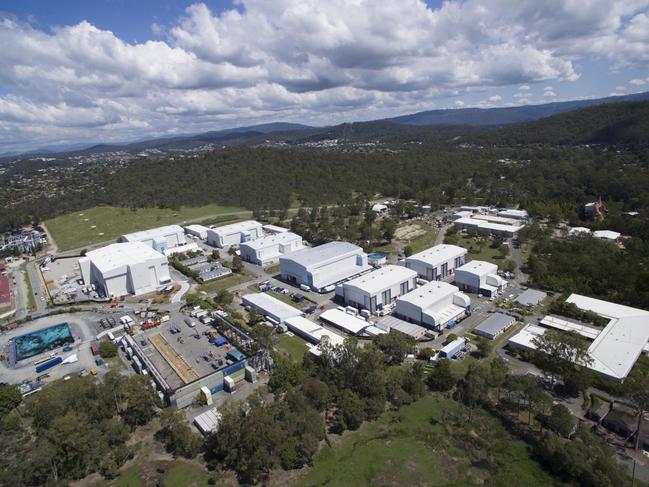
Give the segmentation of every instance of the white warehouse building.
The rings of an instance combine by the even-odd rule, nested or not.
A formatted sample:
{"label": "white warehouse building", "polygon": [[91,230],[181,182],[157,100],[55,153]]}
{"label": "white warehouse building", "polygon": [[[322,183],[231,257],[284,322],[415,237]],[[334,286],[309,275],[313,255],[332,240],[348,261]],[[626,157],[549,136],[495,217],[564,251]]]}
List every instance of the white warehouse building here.
{"label": "white warehouse building", "polygon": [[89,252],[79,260],[81,275],[85,285],[94,285],[108,297],[119,297],[130,294],[137,295],[155,291],[158,287],[171,281],[168,268],[168,262],[166,257],[142,242],[127,242],[113,244]]}
{"label": "white warehouse building", "polygon": [[390,305],[398,298],[415,289],[417,277],[416,271],[400,266],[388,265],[379,269],[355,278],[337,286],[336,293],[347,305],[375,313],[385,307]]}
{"label": "white warehouse building", "polygon": [[459,246],[442,244],[444,245],[438,245],[413,255],[400,262],[400,265],[403,265],[407,268],[416,271],[419,276],[429,281],[441,280],[454,273],[455,269],[463,265],[465,261],[467,250]]}
{"label": "white warehouse building", "polygon": [[164,251],[187,243],[183,229],[178,225],[169,225],[123,235],[119,238],[119,242],[142,242],[158,252],[164,252]]}
{"label": "white warehouse building", "polygon": [[506,281],[497,274],[498,270],[498,265],[488,262],[475,260],[468,263],[457,269],[455,273],[455,284],[464,291],[475,293],[480,293],[487,296],[494,296],[506,286]]}
{"label": "white warehouse building", "polygon": [[186,234],[191,235],[198,238],[202,240],[207,240],[207,235],[209,228],[202,225],[197,224],[193,224],[185,227]]}
{"label": "white warehouse building", "polygon": [[458,321],[470,313],[470,298],[454,286],[445,282],[433,281],[412,291],[396,300],[395,315],[407,321],[438,331],[450,324]]}
{"label": "white warehouse building", "polygon": [[369,265],[367,256],[360,247],[350,243],[341,241],[336,241],[325,244],[297,251],[287,256],[279,256],[281,279],[299,286],[304,285],[318,291],[325,291],[325,288],[333,290],[333,286],[340,282],[353,277],[371,269]]}
{"label": "white warehouse building", "polygon": [[302,237],[292,232],[285,232],[264,237],[248,242],[240,244],[240,256],[243,260],[260,265],[266,265],[280,261],[278,257],[300,250],[304,248]]}
{"label": "white warehouse building", "polygon": [[218,227],[212,229],[208,229],[207,236],[207,240],[210,245],[223,248],[222,247],[234,245],[255,240],[264,236],[263,229],[261,224],[253,220],[249,220]]}

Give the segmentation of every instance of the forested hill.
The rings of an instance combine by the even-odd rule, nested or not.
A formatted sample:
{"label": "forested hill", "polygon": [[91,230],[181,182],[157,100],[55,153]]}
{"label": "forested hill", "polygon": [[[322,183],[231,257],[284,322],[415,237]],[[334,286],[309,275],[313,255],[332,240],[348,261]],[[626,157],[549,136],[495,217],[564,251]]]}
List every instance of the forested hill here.
{"label": "forested hill", "polygon": [[528,123],[495,129],[477,135],[477,139],[501,146],[536,144],[556,145],[600,144],[641,148],[649,146],[649,101],[638,101],[609,104],[586,108],[565,113]]}

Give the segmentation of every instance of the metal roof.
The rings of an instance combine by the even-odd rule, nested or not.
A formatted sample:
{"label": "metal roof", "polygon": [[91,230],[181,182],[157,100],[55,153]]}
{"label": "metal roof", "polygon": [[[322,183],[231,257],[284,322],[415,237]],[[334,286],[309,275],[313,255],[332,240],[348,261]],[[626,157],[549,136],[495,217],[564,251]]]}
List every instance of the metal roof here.
{"label": "metal roof", "polygon": [[320,315],[320,319],[341,328],[354,335],[368,335],[373,336],[378,334],[387,333],[386,331],[374,326],[372,322],[366,321],[358,317],[340,310],[338,309],[330,309]]}
{"label": "metal roof", "polygon": [[285,320],[286,326],[292,331],[300,335],[302,335],[314,343],[318,344],[326,337],[328,338],[329,342],[332,346],[338,346],[343,344],[345,337],[344,337],[337,333],[322,327],[322,326],[308,319],[301,316],[297,316]]}
{"label": "metal roof", "polygon": [[178,225],[169,225],[140,231],[122,235],[122,239],[131,242],[159,238],[174,234],[183,235],[183,241],[184,239],[184,230]]}
{"label": "metal roof", "polygon": [[457,257],[463,256],[467,253],[467,249],[453,245],[441,244],[443,245],[437,245],[418,253],[412,255],[405,260],[415,260],[420,261],[432,266],[437,266],[442,264]]}
{"label": "metal roof", "polygon": [[353,279],[343,284],[344,287],[354,287],[371,295],[375,294],[403,282],[417,277],[417,272],[402,266],[388,265]]}
{"label": "metal roof", "polygon": [[485,261],[473,260],[461,266],[456,269],[456,273],[460,271],[471,273],[481,276],[485,276],[491,274],[497,274],[498,269],[498,265]]}
{"label": "metal roof", "polygon": [[474,332],[490,336],[496,336],[514,323],[515,319],[514,317],[501,313],[493,313],[485,320],[474,329]]}
{"label": "metal roof", "polygon": [[264,293],[245,294],[242,298],[245,304],[251,304],[259,308],[263,313],[278,318],[282,322],[287,319],[292,317],[299,316],[303,314],[300,310],[269,295]]}
{"label": "metal roof", "polygon": [[305,249],[292,253],[288,256],[284,256],[280,258],[291,261],[306,268],[308,268],[317,264],[322,264],[332,260],[336,260],[348,254],[363,254],[362,247],[343,241],[334,241],[319,246]]}
{"label": "metal roof", "polygon": [[88,252],[85,256],[90,259],[94,266],[104,274],[113,270],[151,260],[155,260],[167,262],[167,258],[164,255],[139,241],[129,242],[111,244],[101,248]]}
{"label": "metal roof", "polygon": [[213,408],[199,415],[194,418],[194,422],[201,432],[204,434],[215,431],[217,428],[222,416],[218,411],[217,408]]}
{"label": "metal roof", "polygon": [[238,233],[248,231],[254,228],[260,228],[263,226],[261,224],[253,220],[247,220],[249,221],[244,221],[209,229],[209,231],[221,235],[229,235],[234,233]]}
{"label": "metal roof", "polygon": [[282,245],[297,240],[302,241],[302,237],[292,232],[282,232],[284,233],[275,234],[260,238],[247,242],[241,244],[240,247],[246,246],[252,249],[257,250],[269,247]]}
{"label": "metal roof", "polygon": [[394,316],[387,316],[380,320],[380,325],[383,327],[389,327],[392,331],[392,329],[396,330],[417,340],[418,340],[426,336],[429,330],[421,326],[400,319]]}
{"label": "metal roof", "polygon": [[[649,312],[647,311],[575,294],[573,294],[565,301],[574,304],[580,309],[591,311],[610,320],[606,327],[597,335],[589,347],[588,351],[592,361],[588,367],[604,375],[617,380],[624,380],[647,345],[649,338]],[[538,326],[531,330],[528,326],[509,341],[513,343],[530,348],[535,348],[531,341],[534,336],[542,335],[547,330]]]}
{"label": "metal roof", "polygon": [[401,302],[406,302],[418,307],[425,309],[449,296],[459,292],[459,288],[443,281],[432,281],[422,286],[421,286],[402,296],[398,300]]}
{"label": "metal roof", "polygon": [[528,289],[516,297],[515,301],[524,306],[532,306],[537,304],[547,297],[546,293],[542,291],[532,289]]}

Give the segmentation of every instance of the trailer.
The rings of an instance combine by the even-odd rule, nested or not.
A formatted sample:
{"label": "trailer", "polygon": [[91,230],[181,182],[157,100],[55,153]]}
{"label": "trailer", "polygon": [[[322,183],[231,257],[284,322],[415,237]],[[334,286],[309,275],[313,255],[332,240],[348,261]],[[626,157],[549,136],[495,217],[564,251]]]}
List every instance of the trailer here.
{"label": "trailer", "polygon": [[56,357],[52,359],[51,359],[36,366],[36,373],[40,373],[53,367],[62,363],[62,361],[63,361],[61,357]]}
{"label": "trailer", "polygon": [[465,349],[466,343],[466,338],[460,337],[451,342],[445,346],[439,351],[441,356],[449,359],[453,358],[461,351]]}
{"label": "trailer", "polygon": [[91,346],[91,351],[93,355],[98,355],[99,353],[99,349],[97,341],[92,341]]}

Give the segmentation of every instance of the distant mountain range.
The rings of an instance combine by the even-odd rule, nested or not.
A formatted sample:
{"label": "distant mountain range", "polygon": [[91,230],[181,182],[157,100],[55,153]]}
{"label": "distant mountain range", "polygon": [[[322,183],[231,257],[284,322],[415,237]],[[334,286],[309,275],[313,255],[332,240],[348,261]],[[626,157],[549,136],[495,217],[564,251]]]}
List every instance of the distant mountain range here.
{"label": "distant mountain range", "polygon": [[[552,133],[552,127],[562,126],[562,120],[554,121],[555,116],[569,112],[581,112],[583,108],[626,102],[649,100],[649,91],[632,95],[514,107],[482,109],[476,108],[434,110],[369,122],[346,123],[328,127],[316,127],[291,123],[269,123],[187,135],[149,139],[129,143],[111,144],[97,144],[89,147],[78,144],[57,150],[42,150],[29,152],[23,156],[52,156],[65,157],[123,151],[136,154],[145,151],[159,151],[166,154],[176,151],[191,150],[210,144],[227,146],[254,145],[269,141],[297,144],[337,139],[360,142],[378,139],[384,142],[391,142],[445,140],[459,136],[474,136],[491,141],[498,136],[511,139],[531,141],[535,135],[527,132],[541,129],[544,134]],[[605,120],[598,118],[600,135],[607,130],[602,124]],[[594,126],[586,117],[577,116],[588,127]],[[624,118],[624,110],[615,109],[615,116]],[[548,124],[533,125],[535,121],[547,120]],[[588,141],[588,137],[583,134],[579,140]],[[502,126],[502,133],[494,129]]]}
{"label": "distant mountain range", "polygon": [[478,108],[450,109],[444,109],[427,111],[386,119],[391,122],[409,125],[452,125],[485,126],[497,126],[529,122],[562,113],[592,106],[627,101],[649,100],[649,92],[620,96],[615,96],[596,99],[570,101],[512,107],[482,109]]}

